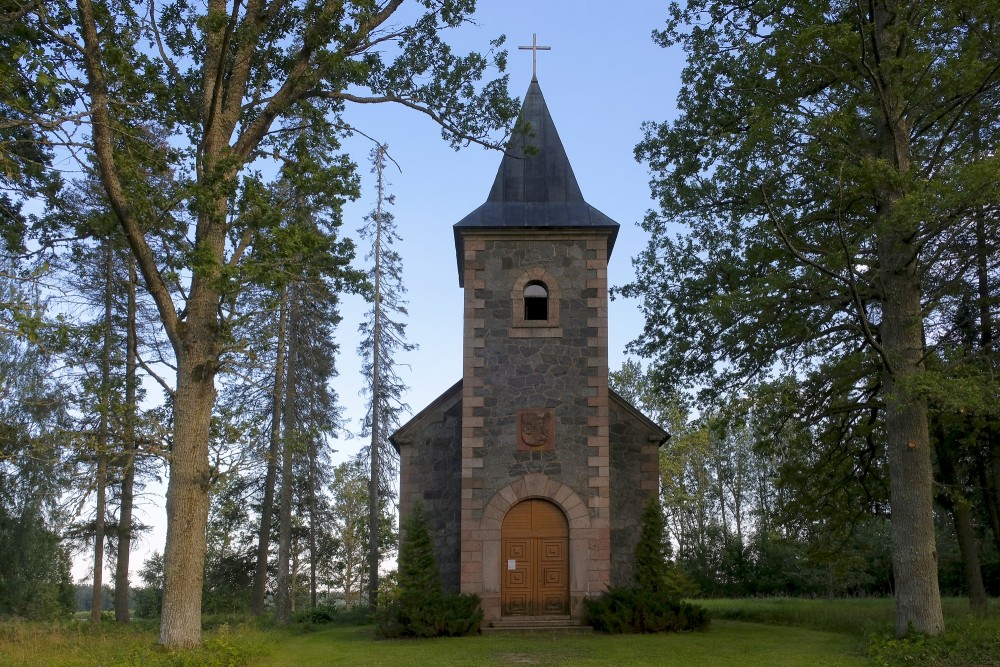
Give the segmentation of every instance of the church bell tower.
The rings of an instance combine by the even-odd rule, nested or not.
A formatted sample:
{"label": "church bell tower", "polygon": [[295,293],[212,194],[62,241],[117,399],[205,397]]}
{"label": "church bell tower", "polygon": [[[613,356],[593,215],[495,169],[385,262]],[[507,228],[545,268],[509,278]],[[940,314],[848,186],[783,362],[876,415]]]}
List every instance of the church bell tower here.
{"label": "church bell tower", "polygon": [[400,513],[405,517],[416,503],[422,503],[430,522],[442,583],[446,591],[479,594],[486,624],[549,622],[554,616],[571,623],[585,617],[584,599],[631,582],[642,508],[658,491],[658,449],[668,435],[608,387],[608,263],[620,225],[585,202],[537,81],[533,77],[524,99],[516,133],[507,147],[486,202],[453,226],[459,282],[464,294],[463,377],[390,437],[400,454]]}
{"label": "church bell tower", "polygon": [[[527,129],[509,144],[486,202],[454,226],[460,286],[464,287],[464,320],[461,459],[461,591],[480,594],[487,618],[523,613],[582,615],[582,598],[602,592],[611,581],[607,264],[620,225],[585,202],[539,86],[533,78],[525,97],[518,125]],[[534,500],[534,507],[518,510],[524,517],[507,516],[519,504]]]}

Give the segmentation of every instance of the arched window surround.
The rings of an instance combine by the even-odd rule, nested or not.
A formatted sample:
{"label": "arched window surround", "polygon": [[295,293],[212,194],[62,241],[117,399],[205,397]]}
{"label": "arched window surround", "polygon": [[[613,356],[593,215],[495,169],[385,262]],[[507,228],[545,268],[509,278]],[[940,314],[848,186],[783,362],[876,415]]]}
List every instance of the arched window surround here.
{"label": "arched window surround", "polygon": [[[512,328],[517,329],[545,329],[550,330],[557,329],[560,325],[560,312],[561,290],[558,282],[553,276],[543,269],[539,268],[533,268],[526,271],[518,277],[511,289],[512,315]],[[547,319],[525,319],[525,289],[534,284],[543,286],[547,292]],[[538,333],[525,335],[554,335],[556,331],[551,331],[546,334]]]}

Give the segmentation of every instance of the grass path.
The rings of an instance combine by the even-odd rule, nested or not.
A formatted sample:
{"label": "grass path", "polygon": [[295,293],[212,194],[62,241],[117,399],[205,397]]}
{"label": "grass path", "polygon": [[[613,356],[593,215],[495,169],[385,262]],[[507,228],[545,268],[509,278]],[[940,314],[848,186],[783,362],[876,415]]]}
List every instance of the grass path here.
{"label": "grass path", "polygon": [[330,665],[405,667],[432,667],[533,665],[540,666],[615,666],[644,665],[697,667],[702,665],[716,667],[764,665],[773,666],[858,666],[866,664],[856,639],[846,635],[799,628],[781,627],[734,621],[714,621],[709,631],[700,633],[630,636],[584,635],[500,635],[422,640],[374,640],[371,627],[342,627],[290,638],[275,645],[269,656],[253,661],[254,667],[314,667]]}

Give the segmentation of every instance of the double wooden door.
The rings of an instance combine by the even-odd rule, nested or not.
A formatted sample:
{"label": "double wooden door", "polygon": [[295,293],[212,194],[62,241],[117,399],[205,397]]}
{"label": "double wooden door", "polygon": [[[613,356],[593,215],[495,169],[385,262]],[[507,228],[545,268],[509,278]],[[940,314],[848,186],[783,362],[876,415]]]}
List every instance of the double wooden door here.
{"label": "double wooden door", "polygon": [[569,612],[568,523],[562,511],[552,503],[538,499],[530,499],[513,506],[503,520],[501,537],[502,561],[502,614],[507,615],[552,615],[565,614]]}

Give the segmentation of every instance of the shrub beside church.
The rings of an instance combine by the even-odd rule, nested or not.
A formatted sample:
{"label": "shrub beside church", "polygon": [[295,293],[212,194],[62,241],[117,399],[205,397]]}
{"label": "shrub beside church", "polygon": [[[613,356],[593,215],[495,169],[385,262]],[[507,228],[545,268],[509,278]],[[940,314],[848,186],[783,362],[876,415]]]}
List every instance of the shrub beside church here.
{"label": "shrub beside church", "polygon": [[642,530],[635,552],[634,586],[628,587],[613,587],[599,597],[585,601],[588,622],[597,630],[612,633],[641,633],[674,632],[703,629],[709,625],[708,611],[703,607],[682,601],[678,594],[677,573],[666,557],[665,526],[659,501],[654,498],[648,503],[642,516]]}
{"label": "shrub beside church", "polygon": [[483,620],[479,596],[473,595],[443,593],[438,567],[435,558],[426,515],[421,504],[417,503],[403,523],[399,556],[398,585],[395,597],[381,605],[377,615],[377,631],[384,637],[414,637],[459,636],[477,633]]}

